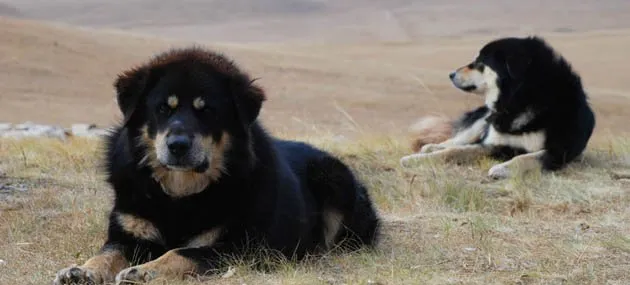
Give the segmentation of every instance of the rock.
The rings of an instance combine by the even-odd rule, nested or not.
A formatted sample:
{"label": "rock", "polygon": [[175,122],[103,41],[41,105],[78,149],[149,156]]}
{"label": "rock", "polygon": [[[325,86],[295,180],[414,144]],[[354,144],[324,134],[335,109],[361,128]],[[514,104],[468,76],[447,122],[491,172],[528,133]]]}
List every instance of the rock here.
{"label": "rock", "polygon": [[18,124],[14,126],[13,130],[27,130],[35,126],[35,124],[29,121],[25,122],[21,124]]}
{"label": "rock", "polygon": [[5,138],[23,138],[24,136],[24,132],[19,130],[10,130],[0,133],[0,137]]}
{"label": "rock", "polygon": [[90,132],[91,137],[102,137],[110,133],[109,132],[107,129],[95,129]]}
{"label": "rock", "polygon": [[7,131],[12,129],[12,127],[13,127],[11,123],[0,123],[0,132],[2,132]]}
{"label": "rock", "polygon": [[73,136],[82,137],[96,138],[101,137],[109,133],[106,129],[97,128],[96,125],[92,124],[73,124],[71,128],[71,132]]}
{"label": "rock", "polygon": [[66,139],[67,135],[64,129],[58,126],[38,125],[29,122],[17,125],[11,130],[6,131],[0,133],[0,137],[22,139],[20,138],[41,137],[56,138],[64,140]]}
{"label": "rock", "polygon": [[26,122],[14,125],[9,123],[0,123],[0,138],[12,138],[17,139],[38,137],[55,138],[64,140],[69,136],[95,138],[99,138],[109,133],[108,129],[99,128],[94,124],[75,124],[71,125],[71,128],[65,129],[59,126],[38,124],[31,122]]}
{"label": "rock", "polygon": [[73,124],[71,127],[71,132],[73,136],[85,136],[89,135],[90,131],[96,129],[96,125],[94,124]]}
{"label": "rock", "polygon": [[26,132],[28,137],[46,137],[53,138],[66,139],[66,133],[64,129],[60,127],[54,126],[40,125],[36,125],[30,129]]}

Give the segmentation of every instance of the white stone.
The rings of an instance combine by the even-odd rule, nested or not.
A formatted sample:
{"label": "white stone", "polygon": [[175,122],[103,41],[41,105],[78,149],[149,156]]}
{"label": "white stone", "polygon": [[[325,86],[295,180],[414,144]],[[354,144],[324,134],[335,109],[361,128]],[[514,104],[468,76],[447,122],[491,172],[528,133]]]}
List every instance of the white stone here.
{"label": "white stone", "polygon": [[13,129],[16,130],[26,130],[31,128],[36,125],[32,122],[28,121],[23,123],[15,125]]}
{"label": "white stone", "polygon": [[110,133],[109,132],[109,131],[105,129],[95,129],[90,132],[91,137],[102,137]]}
{"label": "white stone", "polygon": [[20,128],[0,133],[0,137],[20,139],[22,138],[41,137],[56,138],[60,139],[65,140],[67,136],[65,130],[62,128],[57,126],[37,125],[32,124],[26,128],[24,126],[20,126]]}
{"label": "white stone", "polygon": [[77,136],[89,136],[91,131],[95,129],[96,129],[96,125],[92,124],[73,124],[71,127],[71,131],[72,135]]}
{"label": "white stone", "polygon": [[11,123],[0,123],[0,132],[11,130],[13,126]]}

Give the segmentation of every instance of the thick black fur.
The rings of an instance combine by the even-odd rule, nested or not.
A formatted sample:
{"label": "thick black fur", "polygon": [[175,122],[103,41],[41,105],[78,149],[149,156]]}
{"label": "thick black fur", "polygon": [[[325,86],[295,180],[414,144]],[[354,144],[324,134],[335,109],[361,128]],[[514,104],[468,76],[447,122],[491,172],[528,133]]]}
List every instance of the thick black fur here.
{"label": "thick black fur", "polygon": [[[181,247],[193,237],[215,227],[223,227],[224,233],[212,247],[179,249],[178,254],[189,258],[197,264],[199,273],[220,266],[220,255],[236,256],[268,248],[290,259],[303,257],[324,247],[324,229],[323,212],[329,209],[343,212],[343,226],[335,241],[338,245],[344,238],[351,238],[353,248],[375,245],[378,236],[379,220],[365,187],[345,164],[330,154],[304,143],[274,139],[270,137],[256,119],[264,97],[262,90],[253,84],[251,79],[230,61],[215,53],[197,48],[190,48],[170,51],[159,55],[147,64],[122,74],[116,84],[119,104],[126,120],[108,136],[106,157],[107,179],[116,194],[105,249],[114,248],[122,251],[127,259],[137,264],[157,258],[169,250]],[[184,197],[174,198],[166,194],[158,182],[154,181],[152,168],[140,162],[148,148],[141,143],[141,128],[148,125],[148,134],[153,135],[175,117],[182,119],[192,132],[216,139],[228,134],[231,142],[225,153],[224,171],[218,180],[209,184],[202,192]],[[140,239],[125,231],[115,217],[116,213],[127,213],[149,221],[158,228],[162,237],[162,243]],[[183,109],[163,118],[155,108],[165,96],[174,93],[180,96],[180,102],[189,102],[193,96],[204,95],[210,108],[198,114],[192,109]]]}
{"label": "thick black fur", "polygon": [[[541,161],[544,170],[555,170],[560,169],[580,155],[586,147],[595,126],[595,116],[590,107],[579,76],[565,59],[552,49],[541,37],[529,37],[525,38],[504,38],[493,41],[485,45],[477,58],[471,66],[489,67],[498,74],[497,85],[501,91],[492,111],[485,105],[463,115],[458,122],[458,128],[465,128],[470,126],[476,121],[489,115],[486,119],[499,133],[518,135],[543,130],[546,137],[544,144],[546,152]],[[525,150],[507,145],[505,146],[493,146],[493,154],[499,158],[506,159],[525,152]],[[515,118],[529,110],[534,112],[534,119],[518,129],[512,129],[511,126]],[[485,136],[481,136],[479,143],[484,143]]]}

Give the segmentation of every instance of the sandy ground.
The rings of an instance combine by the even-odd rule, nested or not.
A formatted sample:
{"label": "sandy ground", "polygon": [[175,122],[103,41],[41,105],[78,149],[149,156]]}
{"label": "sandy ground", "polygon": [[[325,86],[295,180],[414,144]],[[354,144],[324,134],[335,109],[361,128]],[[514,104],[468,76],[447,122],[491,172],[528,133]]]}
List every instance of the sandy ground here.
{"label": "sandy ground", "polygon": [[[195,43],[224,52],[259,79],[270,97],[264,107],[262,120],[275,131],[304,134],[316,131],[346,136],[365,133],[400,134],[420,115],[442,113],[452,115],[480,104],[482,99],[461,92],[452,87],[447,77],[450,71],[470,61],[477,53],[480,46],[496,36],[473,35],[464,39],[438,38],[428,41],[311,44],[283,43],[270,44],[212,43],[203,41],[167,40],[150,36],[131,35],[120,31],[70,27],[66,25],[0,18],[0,70],[3,80],[0,90],[0,121],[21,122],[28,120],[43,123],[69,124],[79,122],[91,122],[106,126],[116,122],[118,115],[112,83],[117,73],[167,48]],[[598,132],[628,131],[626,110],[630,102],[630,83],[627,79],[628,69],[627,60],[630,43],[630,29],[568,33],[542,33],[561,53],[567,57],[582,76],[598,116]]]}

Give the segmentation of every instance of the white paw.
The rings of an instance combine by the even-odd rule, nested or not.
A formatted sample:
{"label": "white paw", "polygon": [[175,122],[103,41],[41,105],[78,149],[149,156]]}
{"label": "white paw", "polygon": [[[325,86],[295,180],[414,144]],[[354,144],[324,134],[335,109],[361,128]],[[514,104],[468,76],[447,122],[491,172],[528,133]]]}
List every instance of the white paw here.
{"label": "white paw", "polygon": [[57,273],[56,277],[53,282],[54,285],[75,284],[87,284],[91,285],[102,284],[104,283],[100,275],[93,271],[89,269],[81,267],[76,266],[72,266],[61,270]]}
{"label": "white paw", "polygon": [[119,272],[115,279],[116,285],[131,284],[137,284],[146,283],[154,279],[158,275],[155,271],[144,269],[140,266],[134,266],[136,267],[131,267],[123,270]]}
{"label": "white paw", "polygon": [[420,149],[419,153],[430,153],[441,150],[445,149],[446,147],[439,144],[426,144]]}
{"label": "white paw", "polygon": [[497,164],[492,167],[488,172],[488,176],[493,179],[505,179],[510,177],[511,176],[511,172],[510,168],[506,165],[502,164]]}

